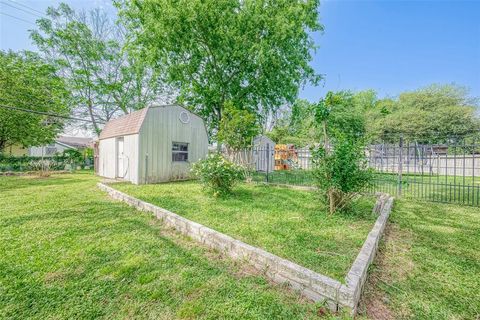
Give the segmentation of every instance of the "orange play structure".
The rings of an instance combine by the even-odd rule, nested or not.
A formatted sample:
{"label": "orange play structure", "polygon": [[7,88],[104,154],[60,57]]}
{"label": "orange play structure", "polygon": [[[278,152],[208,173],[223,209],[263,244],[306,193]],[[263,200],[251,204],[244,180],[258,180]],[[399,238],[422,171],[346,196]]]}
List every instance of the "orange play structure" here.
{"label": "orange play structure", "polygon": [[296,150],[294,145],[290,144],[286,145],[287,144],[276,144],[274,150],[274,155],[275,165],[274,170],[288,170],[292,169],[293,164],[298,162],[298,154]]}

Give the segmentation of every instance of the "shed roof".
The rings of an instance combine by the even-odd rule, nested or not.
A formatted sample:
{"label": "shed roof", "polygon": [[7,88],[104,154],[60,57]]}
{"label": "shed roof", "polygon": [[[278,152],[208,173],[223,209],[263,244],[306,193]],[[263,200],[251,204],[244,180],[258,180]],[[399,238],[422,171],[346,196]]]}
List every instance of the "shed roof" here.
{"label": "shed roof", "polygon": [[114,137],[127,135],[139,133],[142,124],[148,111],[148,107],[142,109],[123,116],[113,120],[108,121],[103,129],[100,134],[99,139],[100,140]]}

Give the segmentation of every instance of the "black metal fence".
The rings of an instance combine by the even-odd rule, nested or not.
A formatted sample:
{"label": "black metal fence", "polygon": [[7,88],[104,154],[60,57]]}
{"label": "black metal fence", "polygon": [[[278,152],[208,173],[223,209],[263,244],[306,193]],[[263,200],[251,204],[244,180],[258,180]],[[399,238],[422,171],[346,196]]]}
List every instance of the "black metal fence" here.
{"label": "black metal fence", "polygon": [[[399,197],[423,199],[429,201],[463,204],[473,206],[480,206],[480,145],[473,140],[445,139],[444,143],[423,144],[413,141],[406,141],[400,138],[394,143],[382,143],[369,145],[366,149],[368,165],[374,172],[374,180],[370,191],[386,192]],[[312,155],[310,148],[297,148],[287,145],[278,145],[274,146],[259,147],[244,151],[240,154],[229,155],[235,162],[250,166],[253,172],[253,181],[278,184],[308,186],[314,186]]]}
{"label": "black metal fence", "polygon": [[399,139],[398,143],[386,143],[371,145],[367,148],[368,165],[375,170],[374,190],[386,192],[401,197],[422,199],[435,202],[456,203],[474,206],[480,206],[480,145],[473,141],[455,139],[447,140],[443,143],[431,144],[421,144],[414,141],[406,141]]}

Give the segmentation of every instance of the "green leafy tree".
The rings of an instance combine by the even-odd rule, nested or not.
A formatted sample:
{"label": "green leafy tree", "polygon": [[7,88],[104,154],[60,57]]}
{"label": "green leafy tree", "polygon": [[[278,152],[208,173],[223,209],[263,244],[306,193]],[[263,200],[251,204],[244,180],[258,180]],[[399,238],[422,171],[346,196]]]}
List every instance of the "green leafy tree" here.
{"label": "green leafy tree", "polygon": [[68,149],[63,151],[63,155],[66,159],[68,163],[74,166],[77,164],[81,163],[84,159],[84,157],[81,152],[75,149]]}
{"label": "green leafy tree", "polygon": [[[323,100],[316,103],[312,103],[305,100],[299,99],[293,104],[289,112],[285,112],[283,117],[278,119],[273,129],[268,135],[277,143],[290,143],[300,147],[321,143],[325,144],[327,136],[334,136],[339,133],[344,135],[347,134],[351,136],[359,137],[365,135],[365,125],[364,112],[360,102],[356,95],[346,91],[341,91],[337,92],[328,92]],[[328,127],[325,121],[328,117]]]}
{"label": "green leafy tree", "polygon": [[180,100],[185,102],[206,119],[211,133],[216,133],[228,101],[255,114],[264,115],[285,103],[294,101],[298,94],[299,86],[309,81],[315,83],[320,79],[309,64],[314,44],[310,32],[323,29],[318,20],[319,0],[280,0],[276,1],[232,0],[136,0],[119,3],[122,15],[135,35],[135,41],[145,49],[152,64],[165,64],[169,82],[179,89]]}
{"label": "green leafy tree", "polygon": [[288,111],[284,111],[282,116],[277,119],[272,131],[267,134],[271,139],[277,143],[286,144],[293,144],[302,147],[318,141],[319,137],[314,123],[315,105],[304,99],[297,99]]}
{"label": "green leafy tree", "polygon": [[352,198],[370,184],[373,176],[371,170],[368,169],[364,145],[362,139],[355,139],[351,136],[346,135],[344,136],[338,135],[331,140],[332,147],[330,148],[323,146],[319,147],[312,152],[314,168],[313,173],[317,186],[320,192],[325,198],[329,205],[329,212],[332,214],[349,204]]}
{"label": "green leafy tree", "polygon": [[382,100],[377,102],[377,110],[375,114],[371,114],[369,131],[371,136],[375,138],[390,141],[397,141],[400,135],[409,140],[427,143],[433,143],[446,137],[467,136],[476,132],[480,131],[480,122],[478,117],[475,113],[477,105],[476,101],[468,97],[468,91],[464,88],[453,85],[433,85],[418,90],[402,93],[397,100]]}
{"label": "green leafy tree", "polygon": [[253,138],[260,132],[260,128],[258,124],[256,115],[249,111],[248,110],[236,108],[232,103],[226,103],[224,114],[219,124],[218,139],[219,142],[225,143],[226,147],[234,151],[239,151],[249,147],[252,143]]}
{"label": "green leafy tree", "polygon": [[97,8],[87,13],[83,12],[76,12],[66,4],[62,3],[57,8],[51,7],[47,9],[47,18],[37,19],[38,30],[31,31],[31,37],[44,57],[59,70],[59,74],[67,80],[67,84],[73,95],[72,103],[75,107],[76,116],[87,117],[91,120],[93,129],[99,134],[100,130],[99,123],[107,121],[119,113],[124,115],[132,110],[143,108],[148,103],[156,99],[162,90],[160,78],[160,69],[147,66],[142,55],[142,51],[128,44],[126,31],[124,27],[108,18],[106,14]]}
{"label": "green leafy tree", "polygon": [[[63,116],[68,116],[71,112],[68,104],[69,96],[62,78],[56,75],[56,71],[53,66],[44,62],[38,55],[31,52],[16,53],[0,51],[0,105],[26,109]],[[0,153],[7,147],[16,144],[27,146],[37,146],[52,142],[64,126],[64,121],[56,117],[12,110],[0,107]]]}

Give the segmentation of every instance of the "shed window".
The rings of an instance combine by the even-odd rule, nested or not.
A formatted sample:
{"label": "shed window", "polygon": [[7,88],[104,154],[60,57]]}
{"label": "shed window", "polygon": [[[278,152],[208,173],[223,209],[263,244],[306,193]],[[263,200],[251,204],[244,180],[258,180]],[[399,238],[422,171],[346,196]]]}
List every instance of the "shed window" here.
{"label": "shed window", "polygon": [[172,161],[177,162],[187,162],[188,160],[188,143],[173,142],[172,145]]}

